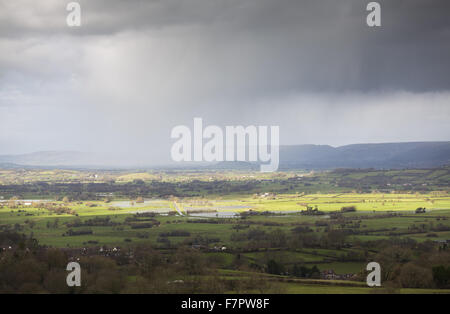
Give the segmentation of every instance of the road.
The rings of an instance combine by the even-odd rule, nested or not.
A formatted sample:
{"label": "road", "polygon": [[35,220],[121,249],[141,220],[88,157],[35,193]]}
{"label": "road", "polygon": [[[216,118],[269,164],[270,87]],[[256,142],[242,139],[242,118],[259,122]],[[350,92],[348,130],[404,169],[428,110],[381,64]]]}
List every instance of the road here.
{"label": "road", "polygon": [[178,207],[179,206],[175,203],[177,202],[173,202],[176,210],[177,211],[179,215],[184,216],[184,215]]}

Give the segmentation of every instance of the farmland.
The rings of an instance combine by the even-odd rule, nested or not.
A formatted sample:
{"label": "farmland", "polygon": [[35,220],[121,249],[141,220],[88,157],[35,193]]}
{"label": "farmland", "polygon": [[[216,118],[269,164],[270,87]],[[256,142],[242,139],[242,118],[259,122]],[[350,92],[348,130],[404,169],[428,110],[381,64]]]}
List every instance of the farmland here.
{"label": "farmland", "polygon": [[[364,239],[370,237],[374,239],[383,238],[389,235],[405,233],[419,242],[427,239],[425,231],[433,232],[434,228],[441,224],[449,225],[448,219],[450,215],[450,196],[435,196],[428,194],[351,194],[331,194],[291,195],[251,197],[234,200],[200,199],[150,200],[140,204],[133,200],[123,201],[89,201],[85,202],[39,201],[11,208],[6,205],[0,210],[0,220],[3,225],[15,226],[28,234],[33,233],[40,243],[57,247],[78,246],[93,238],[100,244],[122,243],[124,238],[129,238],[139,242],[135,230],[124,222],[137,215],[154,214],[160,225],[156,228],[148,230],[150,236],[148,241],[155,241],[158,233],[181,229],[190,231],[193,235],[200,234],[219,235],[222,243],[233,246],[229,239],[233,226],[245,222],[258,225],[271,224],[282,229],[289,229],[296,225],[315,226],[319,222],[331,222],[345,220],[347,225],[360,220],[358,229]],[[92,227],[93,235],[63,238],[59,236],[66,232],[74,221],[82,223],[97,218],[108,218],[110,223],[118,226]],[[50,209],[46,209],[46,204],[56,207],[70,208],[71,214],[64,213],[58,214]],[[220,224],[194,224],[195,219],[221,219]],[[302,215],[308,206],[319,209],[325,215]],[[450,231],[436,231],[434,239],[448,239]],[[355,206],[358,211],[349,213],[340,213],[341,207]],[[420,207],[427,208],[427,213],[415,214],[415,209]],[[176,201],[184,216],[177,215],[174,205]],[[57,228],[48,228],[47,224],[51,225],[58,220]],[[417,227],[417,233],[411,233],[413,226]],[[325,228],[317,227],[318,232]],[[352,236],[355,240],[360,237]]]}
{"label": "farmland", "polygon": [[[122,292],[134,292],[136,280],[146,286],[141,292],[199,292],[189,285],[200,280],[207,287],[212,281],[221,282],[218,292],[331,293],[448,293],[445,282],[437,281],[434,267],[449,267],[450,261],[446,241],[450,239],[450,197],[448,189],[449,168],[395,171],[356,170],[325,172],[284,172],[272,174],[233,171],[225,172],[185,171],[150,172],[50,170],[0,170],[0,230],[4,233],[3,248],[10,247],[12,234],[22,234],[28,239],[35,239],[42,250],[58,249],[68,258],[88,259],[102,258],[115,260],[113,269],[125,277]],[[393,271],[383,274],[387,284],[378,290],[365,287],[365,265],[374,259]],[[149,273],[131,266],[139,262],[138,255],[150,252],[167,271],[156,287],[147,282],[156,275],[157,266]],[[197,260],[196,265],[185,266],[182,271],[172,263],[181,257],[185,260]],[[162,282],[183,278],[184,285],[166,287]],[[420,273],[423,280],[408,280],[408,275]],[[404,256],[398,257],[397,252],[404,252]]]}

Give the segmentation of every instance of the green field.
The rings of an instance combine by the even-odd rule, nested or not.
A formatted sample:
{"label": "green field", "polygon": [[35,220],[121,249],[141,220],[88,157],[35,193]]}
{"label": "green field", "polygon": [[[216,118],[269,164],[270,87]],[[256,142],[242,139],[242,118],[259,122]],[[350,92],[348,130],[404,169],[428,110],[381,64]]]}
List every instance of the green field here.
{"label": "green field", "polygon": [[[448,168],[433,170],[347,171],[314,173],[296,172],[265,174],[247,172],[146,172],[106,171],[102,172],[55,170],[0,170],[0,232],[14,232],[36,240],[47,249],[56,248],[77,256],[84,250],[91,256],[103,256],[113,248],[127,253],[150,245],[169,270],[161,282],[184,279],[184,286],[151,286],[146,274],[133,268],[126,268],[127,278],[139,281],[139,285],[127,282],[123,291],[132,291],[143,282],[143,291],[192,293],[198,279],[220,292],[231,293],[449,293],[444,289],[437,289],[437,279],[431,278],[431,268],[437,266],[449,267],[450,261],[445,244],[450,238],[450,197],[447,180]],[[374,289],[364,285],[365,264],[377,258],[387,265],[395,264],[398,268],[388,280],[393,285]],[[190,254],[204,264],[204,271],[196,266],[190,271],[179,269],[171,259],[179,255]],[[426,278],[421,281],[408,280],[407,273],[400,270],[405,266],[410,273],[424,272],[416,278]],[[218,274],[218,282],[210,272]],[[406,256],[395,257],[398,251]],[[325,272],[333,274],[326,278]]]}
{"label": "green field", "polygon": [[[155,218],[161,223],[159,227],[135,230],[126,225],[119,228],[106,226],[90,227],[94,234],[69,237],[61,237],[69,228],[66,224],[75,221],[83,221],[97,217],[109,217],[113,223],[123,224],[127,217],[133,217],[135,213],[161,212],[161,208],[165,208],[167,212],[175,212],[174,202],[169,200],[156,200],[146,204],[132,204],[132,200],[119,202],[128,207],[117,208],[114,201],[109,203],[101,201],[77,202],[50,202],[57,206],[63,206],[72,209],[74,214],[57,214],[44,208],[35,208],[33,204],[12,209],[5,205],[0,211],[0,221],[2,225],[17,225],[20,230],[28,234],[32,233],[42,244],[58,247],[89,245],[84,243],[90,240],[98,241],[98,245],[128,245],[123,241],[126,237],[134,242],[149,241],[154,243],[159,233],[182,229],[194,235],[206,235],[220,238],[220,242],[231,247],[235,245],[228,240],[233,222],[225,224],[198,224],[188,223],[189,220],[201,218],[203,212],[204,217],[214,218],[216,213],[233,212],[237,214],[250,211],[261,212],[269,211],[273,214],[269,216],[258,215],[247,218],[249,221],[262,224],[269,221],[278,224],[281,230],[290,230],[293,224],[313,224],[317,221],[330,221],[329,215],[317,216],[309,216],[298,214],[308,206],[317,207],[321,211],[328,213],[339,212],[343,206],[356,206],[357,212],[342,214],[352,220],[362,219],[359,230],[368,230],[368,234],[353,237],[353,239],[374,239],[388,236],[387,231],[398,233],[406,232],[410,226],[449,224],[450,210],[450,196],[434,196],[430,194],[349,194],[280,195],[270,199],[250,197],[232,200],[202,199],[180,199],[177,203],[184,216],[159,216]],[[415,234],[408,235],[419,241],[428,240],[426,234],[420,230]],[[435,239],[448,239],[449,231],[435,232]],[[136,233],[144,231],[149,232],[149,238],[144,240],[137,238]],[[427,212],[423,214],[414,214],[417,207],[427,207]],[[53,224],[56,219],[59,226],[48,228],[47,223]],[[198,211],[198,217],[190,216],[189,211]],[[386,217],[385,213],[398,213],[396,217]]]}

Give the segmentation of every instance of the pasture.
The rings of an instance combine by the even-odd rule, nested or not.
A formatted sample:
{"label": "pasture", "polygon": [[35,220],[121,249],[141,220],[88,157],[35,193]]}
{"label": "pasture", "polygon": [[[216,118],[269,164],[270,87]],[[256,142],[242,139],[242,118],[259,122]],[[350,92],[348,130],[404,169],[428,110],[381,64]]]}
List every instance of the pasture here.
{"label": "pasture", "polygon": [[[253,212],[259,213],[270,212],[270,215],[251,215],[245,220],[257,224],[276,224],[277,228],[288,232],[295,224],[305,224],[314,225],[318,221],[330,221],[330,214],[339,213],[342,207],[355,206],[357,211],[341,214],[349,219],[362,221],[357,228],[368,233],[351,237],[352,240],[361,239],[365,240],[389,237],[388,231],[401,234],[414,226],[433,226],[441,224],[450,226],[450,196],[426,194],[368,194],[343,193],[339,194],[324,194],[260,196],[253,195],[241,198],[220,199],[194,198],[176,199],[183,216],[176,213],[173,200],[156,199],[138,203],[134,200],[126,200],[75,202],[51,201],[53,205],[69,208],[72,213],[56,213],[43,207],[39,208],[37,202],[27,206],[21,205],[11,209],[5,201],[0,210],[0,225],[9,225],[35,237],[43,244],[58,247],[76,247],[86,245],[130,245],[123,239],[131,239],[131,244],[146,241],[156,243],[159,234],[181,229],[187,231],[193,236],[206,236],[221,239],[217,241],[232,247],[236,244],[229,242],[233,224],[243,218],[223,218],[227,222],[218,224],[190,223],[189,220],[213,218],[219,213],[230,212],[238,214]],[[118,226],[94,226],[88,227],[93,233],[88,235],[62,236],[69,229],[86,229],[86,227],[70,228],[66,225],[74,221],[84,222],[95,217],[107,217]],[[133,217],[137,213],[155,213],[160,225],[152,228],[134,229],[124,223],[127,218]],[[326,214],[321,216],[300,215],[308,207],[314,207]],[[418,241],[427,241],[427,234],[418,229],[417,233],[408,234]],[[435,232],[435,239],[449,239],[449,231]],[[414,214],[417,207],[426,207],[426,213]],[[148,233],[148,238],[139,238],[138,234],[144,232]],[[174,237],[171,241],[178,242],[184,237]],[[387,213],[397,213],[386,218]],[[316,227],[320,233],[322,228]]]}
{"label": "pasture", "polygon": [[[167,173],[149,172],[96,172],[64,170],[32,171],[0,171],[0,231],[19,233],[38,240],[40,245],[75,252],[86,249],[95,255],[115,247],[125,253],[137,250],[143,245],[148,245],[165,255],[175,254],[179,248],[188,248],[200,253],[210,267],[214,268],[223,279],[242,282],[229,284],[235,289],[227,292],[261,292],[250,287],[259,285],[251,280],[260,280],[270,282],[267,292],[286,293],[449,293],[442,289],[369,289],[362,282],[367,262],[381,253],[383,245],[393,246],[404,242],[417,258],[431,247],[438,253],[443,248],[442,244],[450,239],[450,197],[445,180],[448,168],[439,170],[371,171],[360,171],[320,173],[294,172],[267,174],[240,172],[223,172],[209,173],[192,171]],[[328,271],[335,277],[319,279]],[[40,180],[51,182],[43,184]]]}

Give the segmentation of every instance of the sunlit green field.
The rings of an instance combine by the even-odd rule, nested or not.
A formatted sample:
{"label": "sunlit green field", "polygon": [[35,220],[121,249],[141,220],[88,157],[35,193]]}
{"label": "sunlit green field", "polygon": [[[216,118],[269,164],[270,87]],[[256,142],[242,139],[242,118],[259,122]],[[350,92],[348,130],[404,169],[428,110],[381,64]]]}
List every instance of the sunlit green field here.
{"label": "sunlit green field", "polygon": [[[437,216],[450,217],[450,196],[435,194],[365,194],[347,193],[345,194],[314,194],[304,195],[292,194],[271,196],[253,195],[241,198],[213,199],[191,198],[168,200],[150,200],[143,203],[137,203],[133,200],[114,200],[108,203],[101,201],[77,202],[53,202],[57,205],[69,207],[76,215],[58,214],[31,206],[21,206],[11,210],[5,203],[0,210],[0,225],[18,225],[27,234],[32,234],[43,244],[59,247],[82,246],[91,240],[108,245],[127,245],[123,239],[130,239],[134,244],[145,241],[154,243],[159,233],[182,229],[195,234],[219,238],[221,242],[230,245],[231,224],[196,224],[188,223],[188,219],[196,219],[202,217],[192,217],[193,213],[199,216],[214,218],[216,213],[231,212],[238,214],[251,210],[258,212],[279,212],[279,215],[249,217],[253,221],[268,221],[279,224],[278,228],[289,232],[293,223],[313,223],[321,219],[327,220],[327,216],[307,216],[298,214],[307,207],[316,207],[321,211],[328,213],[336,212],[345,206],[356,206],[357,212],[344,214],[349,217],[356,215],[363,217],[369,215],[380,219],[367,219],[360,225],[361,230],[389,229],[400,232],[413,225],[437,223],[449,224],[448,220],[439,220]],[[78,219],[82,221],[95,217],[110,217],[112,221],[122,223],[137,212],[151,212],[166,213],[170,212],[175,215],[156,217],[162,223],[156,228],[135,230],[126,225],[121,228],[111,227],[89,227],[94,233],[90,235],[61,236],[68,228],[63,224]],[[389,237],[385,232],[374,232],[367,235],[360,235],[353,237],[365,240]],[[428,239],[426,234],[418,233],[409,236],[419,241],[424,241]],[[436,233],[436,239],[448,239],[450,235],[448,231]],[[413,214],[417,207],[427,207],[427,212],[423,214]],[[387,212],[397,212],[403,215],[397,217],[382,217]],[[150,235],[147,239],[140,239],[135,235],[144,231]],[[51,225],[57,219],[58,227],[48,227],[49,221]],[[170,239],[174,243],[182,241],[182,237]],[[175,204],[176,204],[183,215],[176,213]]]}
{"label": "sunlit green field", "polygon": [[293,197],[291,200],[288,195],[280,199],[251,202],[253,207],[257,210],[280,210],[295,211],[300,209],[304,210],[308,206],[317,206],[320,211],[334,211],[339,210],[345,206],[356,206],[359,211],[412,211],[419,207],[425,207],[431,209],[450,209],[450,197],[433,197],[428,195],[424,195],[396,194],[392,195],[378,194],[342,194],[338,195],[334,194],[328,194],[326,195],[308,195],[301,197]]}
{"label": "sunlit green field", "polygon": [[[237,255],[249,266],[259,267],[273,260],[290,270],[295,265],[303,265],[309,268],[316,267],[318,271],[333,270],[337,275],[354,276],[365,272],[366,259],[375,253],[364,249],[361,243],[386,239],[411,239],[418,242],[435,241],[433,245],[440,245],[438,241],[450,239],[450,196],[446,190],[426,193],[359,193],[353,192],[331,193],[308,193],[304,192],[282,193],[267,192],[243,193],[213,194],[195,197],[136,198],[100,196],[97,200],[75,201],[61,195],[58,199],[28,200],[3,199],[0,203],[0,229],[16,231],[37,239],[41,245],[58,248],[81,248],[90,247],[96,250],[100,247],[129,249],[140,244],[150,244],[162,252],[168,252],[178,246],[189,247],[199,239],[207,239],[207,248],[202,250],[202,255],[215,265],[222,279],[249,282],[254,280],[270,281],[270,292],[299,294],[320,293],[450,293],[450,291],[441,289],[408,289],[368,288],[359,276],[345,280],[298,278],[287,275],[271,275],[257,268],[250,271],[237,269],[236,262]],[[298,246],[285,243],[283,247],[259,245],[258,240],[238,236],[251,232],[280,233],[295,238],[295,228],[308,228],[308,235],[326,239],[331,230],[347,231],[342,246]],[[121,182],[132,180],[151,180],[148,174],[124,174],[115,178]],[[103,225],[92,224],[96,219],[109,222]],[[342,207],[354,207],[355,211],[343,212]],[[426,208],[426,213],[416,213],[416,208]],[[239,287],[228,293],[240,293]],[[319,214],[310,214],[312,208]],[[63,176],[70,176],[69,172],[63,172]],[[346,259],[355,255],[358,259]],[[224,251],[214,249],[225,247]],[[271,187],[279,184],[271,182]],[[145,225],[149,221],[156,224]]]}
{"label": "sunlit green field", "polygon": [[[223,270],[220,273],[230,280],[237,280],[250,277],[257,278],[262,277],[266,279],[270,279],[274,284],[271,293],[302,294],[381,294],[385,293],[410,294],[449,294],[450,290],[446,289],[428,289],[406,288],[368,287],[364,282],[354,281],[333,280],[311,279],[294,279],[283,276],[248,273],[244,272]],[[258,293],[258,290],[254,290],[253,293]],[[236,293],[238,291],[229,291],[232,293]]]}

